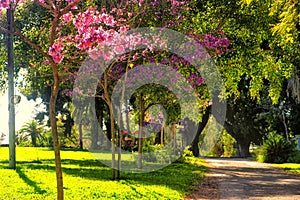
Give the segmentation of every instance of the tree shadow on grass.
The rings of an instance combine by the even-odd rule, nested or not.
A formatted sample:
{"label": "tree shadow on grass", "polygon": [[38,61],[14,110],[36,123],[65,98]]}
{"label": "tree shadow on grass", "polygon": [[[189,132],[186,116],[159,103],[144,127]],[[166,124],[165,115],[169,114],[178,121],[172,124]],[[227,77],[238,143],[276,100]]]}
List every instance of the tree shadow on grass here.
{"label": "tree shadow on grass", "polygon": [[47,192],[48,191],[44,190],[38,186],[36,182],[28,178],[28,176],[22,171],[20,167],[17,167],[16,170],[17,173],[22,180],[28,185],[34,188],[35,193],[38,194],[43,194]]}
{"label": "tree shadow on grass", "polygon": [[[203,166],[195,166],[190,164],[182,163],[173,163],[173,164],[162,169],[153,172],[143,173],[135,173],[121,172],[121,178],[122,184],[125,184],[131,187],[134,187],[138,185],[159,185],[168,187],[181,193],[185,193],[191,188],[192,184],[196,180],[201,181],[199,174],[203,174],[207,169]],[[80,177],[86,179],[92,180],[111,181],[111,170],[109,167],[105,166],[96,160],[91,160],[85,161],[68,159],[63,161],[63,165],[62,169],[64,174],[76,177]],[[35,163],[27,163],[22,167],[28,168],[34,170],[44,170],[51,171],[55,172],[55,166],[51,165]],[[81,166],[77,168],[74,168],[74,164],[75,165]],[[92,166],[94,168],[88,168]],[[70,167],[67,165],[72,165]]]}
{"label": "tree shadow on grass", "polygon": [[[156,171],[145,173],[135,173],[121,172],[121,179],[122,183],[134,188],[140,185],[156,185],[165,186],[181,193],[185,193],[191,188],[191,184],[197,180],[200,181],[202,177],[198,175],[206,173],[206,168],[203,166],[195,166],[190,164],[184,163],[180,163],[176,162],[162,169]],[[85,160],[69,159],[62,159],[62,169],[64,174],[75,177],[80,177],[86,179],[92,180],[111,181],[111,169],[100,162],[101,161],[90,159]],[[23,161],[16,163],[22,168],[20,169],[25,169],[53,171],[55,173],[55,164],[54,160],[50,159],[44,159],[46,160],[30,161]],[[31,181],[23,172],[19,169],[19,176],[26,182],[30,185],[34,187],[37,192],[41,191],[38,187],[35,182]]]}
{"label": "tree shadow on grass", "polygon": [[[80,167],[105,167],[105,165],[99,161],[94,159],[79,160],[73,159],[62,159],[61,162],[64,165],[77,165]],[[38,159],[40,160],[22,161],[17,161],[16,163],[17,165],[30,164],[43,164],[41,165],[50,164],[55,164],[55,163],[54,159]],[[0,168],[5,168],[5,164],[7,164],[8,167],[9,160],[4,160],[0,161]]]}

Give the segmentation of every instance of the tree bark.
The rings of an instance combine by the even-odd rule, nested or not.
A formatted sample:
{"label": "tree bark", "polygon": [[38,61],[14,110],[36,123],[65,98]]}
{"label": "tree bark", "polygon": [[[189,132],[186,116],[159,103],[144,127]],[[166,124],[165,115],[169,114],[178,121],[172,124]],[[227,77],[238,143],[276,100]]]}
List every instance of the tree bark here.
{"label": "tree bark", "polygon": [[115,172],[115,138],[114,121],[114,117],[112,105],[110,101],[108,102],[109,106],[108,104],[110,110],[110,114],[111,130],[111,143],[112,159],[112,180],[115,180],[116,179]]}
{"label": "tree bark", "polygon": [[62,170],[61,166],[60,147],[58,133],[57,129],[56,110],[56,102],[58,93],[59,85],[59,81],[58,76],[59,75],[54,72],[54,81],[51,92],[50,103],[50,120],[53,138],[53,143],[55,158],[56,173],[57,187],[57,199],[59,200],[63,200],[64,198],[63,183]]}
{"label": "tree bark", "polygon": [[83,137],[82,123],[82,119],[79,125],[79,147],[82,151],[83,147],[83,140],[82,135]]}
{"label": "tree bark", "polygon": [[163,145],[164,145],[164,125],[162,122],[161,126],[160,135],[160,144]]}
{"label": "tree bark", "polygon": [[199,152],[199,139],[200,135],[208,122],[210,114],[211,107],[208,107],[206,111],[205,112],[205,113],[202,118],[202,120],[203,121],[199,122],[196,135],[193,141],[192,140],[191,149],[192,151],[194,156],[197,157],[199,157],[200,153]]}
{"label": "tree bark", "polygon": [[250,142],[248,141],[239,140],[238,142],[237,140],[238,146],[238,153],[239,157],[245,158],[251,156],[249,149],[250,145]]}
{"label": "tree bark", "polygon": [[92,142],[91,147],[94,151],[95,150],[98,148],[98,129],[99,131],[98,126],[98,122],[97,120],[93,120],[92,123],[91,134]]}
{"label": "tree bark", "polygon": [[36,139],[37,135],[36,137],[33,133],[31,136],[32,142],[32,144],[35,148],[37,145],[37,137]]}
{"label": "tree bark", "polygon": [[171,132],[173,144],[173,148],[176,149],[176,144],[177,146],[176,141],[176,124],[177,123],[173,122],[171,124]]}
{"label": "tree bark", "polygon": [[140,121],[139,126],[138,143],[138,168],[141,169],[142,169],[142,148],[143,144],[142,143],[143,141],[142,136],[144,120],[144,103],[142,93],[140,96]]}

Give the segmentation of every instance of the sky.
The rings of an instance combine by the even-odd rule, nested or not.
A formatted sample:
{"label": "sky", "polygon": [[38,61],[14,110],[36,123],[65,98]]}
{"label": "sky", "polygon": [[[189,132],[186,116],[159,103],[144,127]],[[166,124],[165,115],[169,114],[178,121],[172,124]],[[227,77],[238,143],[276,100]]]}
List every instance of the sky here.
{"label": "sky", "polygon": [[[21,100],[20,103],[15,106],[16,115],[15,120],[16,121],[15,128],[17,132],[26,122],[27,122],[34,118],[35,115],[38,110],[43,110],[44,106],[41,103],[41,99],[37,99],[37,101],[33,101],[33,100],[28,101],[26,97],[22,95],[21,95],[17,92],[15,92],[16,94],[21,96]],[[0,94],[0,138],[2,134],[2,133],[6,135],[4,140],[0,143],[4,144],[8,144],[8,113],[9,115],[8,108],[8,97],[7,93],[5,94]]]}

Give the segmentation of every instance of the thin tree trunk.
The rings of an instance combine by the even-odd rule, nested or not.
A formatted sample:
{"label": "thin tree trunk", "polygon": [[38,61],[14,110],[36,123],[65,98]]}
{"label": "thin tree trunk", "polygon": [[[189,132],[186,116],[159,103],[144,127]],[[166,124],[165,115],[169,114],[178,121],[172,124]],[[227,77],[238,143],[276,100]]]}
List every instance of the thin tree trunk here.
{"label": "thin tree trunk", "polygon": [[109,104],[110,114],[111,130],[111,143],[112,159],[112,180],[115,180],[116,179],[115,172],[115,138],[114,121],[114,117],[113,110],[111,102],[107,103]]}
{"label": "thin tree trunk", "polygon": [[104,99],[108,106],[109,110],[110,120],[111,138],[111,145],[112,159],[111,163],[112,171],[112,180],[114,180],[116,179],[115,172],[115,128],[114,130],[115,122],[114,117],[113,106],[109,95],[108,88],[108,77],[106,73],[104,73],[104,85],[103,90],[104,88]]}
{"label": "thin tree trunk", "polygon": [[82,149],[83,149],[83,140],[82,135],[83,137],[82,123],[82,119],[79,125],[79,148]]}
{"label": "thin tree trunk", "polygon": [[121,135],[121,131],[119,128],[118,135],[118,145],[119,143],[118,148],[118,164],[117,168],[118,166],[117,175],[117,179],[120,179],[121,163],[121,144],[122,146],[121,138],[122,140]]}
{"label": "thin tree trunk", "polygon": [[[99,119],[100,125],[100,130],[104,130],[103,129],[103,111],[104,107],[102,103],[101,102],[100,107]],[[100,141],[102,145],[104,142],[104,133],[101,131],[100,137]]]}
{"label": "thin tree trunk", "polygon": [[56,102],[58,93],[59,85],[58,74],[54,73],[53,71],[54,77],[54,81],[51,93],[50,102],[50,120],[53,138],[53,144],[55,156],[56,175],[57,185],[57,199],[59,200],[63,200],[64,198],[63,183],[62,170],[61,166],[60,147],[58,133],[57,129],[56,110]]}
{"label": "thin tree trunk", "polygon": [[130,132],[130,126],[129,115],[128,106],[127,102],[125,103],[126,109],[126,128],[128,132],[129,134]]}
{"label": "thin tree trunk", "polygon": [[92,141],[91,147],[94,151],[95,150],[98,148],[98,129],[99,131],[98,126],[98,122],[97,120],[93,120],[92,123],[92,127],[91,131]]}
{"label": "thin tree trunk", "polygon": [[171,131],[173,143],[173,148],[175,149],[177,144],[176,143],[176,123],[174,122],[172,122],[171,127]]}
{"label": "thin tree trunk", "polygon": [[139,126],[138,143],[138,168],[141,169],[142,169],[142,145],[143,147],[142,141],[143,143],[142,136],[143,129],[144,117],[144,106],[143,97],[141,93],[140,98],[140,121]]}
{"label": "thin tree trunk", "polygon": [[288,128],[287,127],[285,116],[284,111],[282,111],[282,117],[283,121],[282,119],[284,125],[286,137],[287,140],[289,140]]}
{"label": "thin tree trunk", "polygon": [[121,102],[123,101],[120,101],[118,116],[117,122],[118,126],[118,156],[117,171],[117,179],[120,179],[121,161],[121,144],[122,146],[121,138],[122,140],[121,135]]}
{"label": "thin tree trunk", "polygon": [[[122,87],[122,91],[121,98],[119,106],[118,121],[118,128],[119,126],[118,133],[118,163],[118,167],[117,178],[120,179],[121,163],[121,152],[122,140],[121,131],[122,133],[121,127],[122,129],[121,121],[122,113],[122,109],[125,93],[126,84],[128,72],[128,64],[127,64],[125,72],[125,78]],[[129,130],[128,131],[129,133]]]}
{"label": "thin tree trunk", "polygon": [[160,140],[162,146],[164,143],[164,125],[162,122],[161,127],[160,139],[161,141]]}
{"label": "thin tree trunk", "polygon": [[37,146],[37,141],[36,143],[37,139],[36,137],[33,133],[31,137],[32,141],[32,145],[35,147]]}

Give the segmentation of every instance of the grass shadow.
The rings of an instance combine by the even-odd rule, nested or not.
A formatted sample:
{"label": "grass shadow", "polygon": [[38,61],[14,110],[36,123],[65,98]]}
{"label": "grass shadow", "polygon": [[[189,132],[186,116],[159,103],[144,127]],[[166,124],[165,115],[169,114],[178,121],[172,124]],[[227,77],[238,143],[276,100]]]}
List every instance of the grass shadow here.
{"label": "grass shadow", "polygon": [[35,193],[38,194],[42,194],[47,193],[47,191],[42,189],[43,188],[40,188],[36,182],[31,180],[32,179],[29,179],[27,175],[22,171],[20,167],[17,167],[16,170],[17,173],[22,180],[28,185],[34,188]]}
{"label": "grass shadow", "polygon": [[[145,173],[137,173],[121,172],[121,179],[122,183],[132,187],[139,185],[159,185],[167,187],[183,193],[192,186],[191,183],[195,182],[195,179],[201,180],[201,175],[199,178],[199,174],[204,174],[207,170],[205,166],[196,166],[191,164],[185,163],[174,163],[164,168],[156,171]],[[68,159],[62,161],[63,165],[62,169],[64,174],[76,177],[80,177],[86,179],[92,180],[111,181],[111,169],[103,164],[96,160],[76,160]],[[44,170],[51,171],[55,172],[55,166],[53,165],[34,163],[27,163],[22,167],[27,168],[34,170]],[[74,168],[74,165],[78,165],[78,168]],[[84,168],[84,166],[88,168]]]}
{"label": "grass shadow", "polygon": [[[139,185],[152,186],[152,185],[159,186],[163,186],[180,192],[181,193],[186,193],[188,189],[192,187],[191,183],[195,183],[195,180],[201,181],[201,178],[206,171],[206,166],[195,166],[191,164],[176,162],[162,169],[156,171],[145,173],[137,173],[121,172],[121,178],[120,182],[129,186],[133,189],[139,187]],[[62,166],[63,174],[70,176],[91,180],[111,181],[111,169],[96,159],[75,159],[70,158],[66,159],[62,159]],[[37,183],[29,179],[23,171],[27,169],[38,170],[46,170],[55,173],[55,163],[54,159],[38,159],[40,160],[22,161],[17,161],[18,171],[19,176],[29,185],[33,187],[36,193],[41,193],[45,192],[39,187]],[[2,160],[0,163],[0,168],[4,169],[4,164],[8,163],[8,160]],[[124,161],[124,164],[132,164]],[[74,149],[70,150],[68,151],[74,151]]]}

